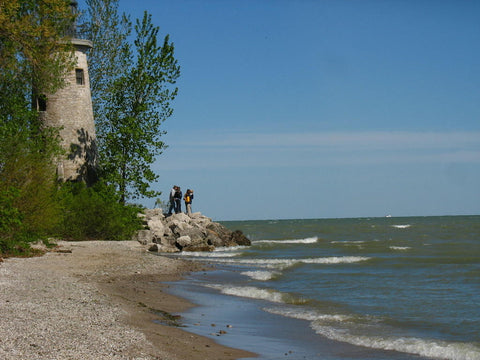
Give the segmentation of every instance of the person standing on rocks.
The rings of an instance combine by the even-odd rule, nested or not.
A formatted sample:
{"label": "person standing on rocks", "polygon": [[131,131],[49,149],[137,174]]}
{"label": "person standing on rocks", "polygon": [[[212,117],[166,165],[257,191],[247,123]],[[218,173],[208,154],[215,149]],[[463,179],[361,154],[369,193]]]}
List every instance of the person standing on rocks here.
{"label": "person standing on rocks", "polygon": [[175,209],[175,213],[177,214],[181,212],[181,208],[182,192],[180,187],[178,186],[177,185],[176,190],[174,196]]}
{"label": "person standing on rocks", "polygon": [[193,198],[194,197],[193,190],[189,189],[187,189],[187,190],[184,197],[185,205],[188,217],[192,215],[192,210],[191,206]]}
{"label": "person standing on rocks", "polygon": [[175,202],[174,198],[177,187],[178,186],[174,185],[171,190],[169,196],[169,202],[170,202],[169,206],[168,215],[172,215],[172,211],[176,210],[175,209]]}

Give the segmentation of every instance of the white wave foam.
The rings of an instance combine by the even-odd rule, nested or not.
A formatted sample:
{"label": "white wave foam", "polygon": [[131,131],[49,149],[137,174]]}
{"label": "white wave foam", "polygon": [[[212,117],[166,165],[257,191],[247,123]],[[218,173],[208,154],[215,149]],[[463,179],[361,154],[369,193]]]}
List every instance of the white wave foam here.
{"label": "white wave foam", "polygon": [[307,301],[301,298],[298,298],[287,293],[284,293],[271,289],[260,288],[251,286],[232,286],[216,284],[208,284],[204,287],[207,287],[219,290],[223,294],[247,298],[253,299],[264,300],[271,302],[278,303],[294,304],[298,305],[301,304],[305,304]]}
{"label": "white wave foam", "polygon": [[402,229],[409,228],[411,225],[410,224],[407,224],[403,225],[393,225],[391,226],[395,228]]}
{"label": "white wave foam", "polygon": [[424,339],[408,337],[398,337],[353,335],[347,328],[356,322],[354,318],[348,315],[334,314],[322,314],[315,310],[281,306],[274,308],[264,308],[265,311],[283,316],[310,321],[312,329],[319,334],[333,340],[349,343],[354,345],[384,350],[390,350],[418,355],[437,359],[458,360],[480,360],[480,348],[474,344],[468,343],[450,342],[428,339]]}
{"label": "white wave foam", "polygon": [[403,251],[411,249],[411,247],[406,247],[394,246],[390,246],[390,249],[394,250],[398,250]]}
{"label": "white wave foam", "polygon": [[311,264],[330,264],[353,263],[370,260],[370,257],[345,256],[343,257],[323,257],[319,258],[291,259],[212,259],[212,261],[224,263],[238,264],[247,265],[279,268],[283,269],[300,263]]}
{"label": "white wave foam", "polygon": [[366,241],[362,241],[358,240],[360,241],[331,241],[331,244],[364,244],[365,242]]}
{"label": "white wave foam", "polygon": [[255,280],[266,281],[270,280],[276,276],[280,275],[280,273],[279,272],[271,271],[246,271],[241,273],[241,274],[249,277]]}
{"label": "white wave foam", "polygon": [[292,318],[303,320],[313,321],[332,322],[344,322],[350,320],[351,318],[350,316],[337,314],[322,314],[317,311],[313,310],[303,309],[299,308],[277,307],[279,308],[264,308],[263,310],[270,313]]}
{"label": "white wave foam", "polygon": [[268,300],[269,301],[279,303],[283,303],[284,295],[278,291],[267,289],[262,289],[255,287],[245,286],[247,287],[241,287],[218,285],[205,285],[208,287],[216,289],[220,291],[221,293],[229,295],[254,299]]}
{"label": "white wave foam", "polygon": [[302,259],[299,261],[303,263],[314,264],[331,264],[350,263],[354,263],[364,261],[371,259],[368,257],[346,256],[342,257],[334,257],[316,258],[306,259]]}
{"label": "white wave foam", "polygon": [[218,247],[214,249],[214,252],[230,252],[242,250],[250,248],[249,246],[233,246],[229,247]]}
{"label": "white wave foam", "polygon": [[261,240],[253,241],[253,244],[264,243],[269,243],[288,244],[308,244],[315,243],[318,241],[318,237],[311,237],[309,238],[302,239],[282,240]]}
{"label": "white wave foam", "polygon": [[192,252],[184,251],[180,253],[179,252],[177,256],[188,256],[193,257],[214,258],[226,258],[235,257],[241,255],[241,253],[236,253],[232,252],[228,253],[222,252]]}
{"label": "white wave foam", "polygon": [[356,336],[349,333],[348,331],[336,329],[330,326],[325,326],[314,322],[310,325],[317,333],[333,340],[345,342],[355,345],[377,349],[389,350],[429,357],[437,359],[460,360],[480,360],[480,348],[472,344],[440,341],[427,339],[411,338],[394,338],[375,336]]}

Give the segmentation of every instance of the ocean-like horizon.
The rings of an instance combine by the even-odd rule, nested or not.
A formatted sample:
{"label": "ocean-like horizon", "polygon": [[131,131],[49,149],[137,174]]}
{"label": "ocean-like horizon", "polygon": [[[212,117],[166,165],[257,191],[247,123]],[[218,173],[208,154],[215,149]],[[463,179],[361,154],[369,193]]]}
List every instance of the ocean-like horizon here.
{"label": "ocean-like horizon", "polygon": [[[252,247],[221,248],[211,253],[183,253],[177,256],[215,265],[215,270],[193,274],[173,287],[173,292],[190,299],[200,305],[184,314],[187,330],[206,336],[216,336],[219,342],[259,353],[261,359],[287,358],[292,359],[419,359],[480,360],[480,215],[466,216],[402,217],[368,218],[231,221],[221,223],[232,230],[241,229],[252,241]],[[203,323],[205,314],[235,323],[224,336],[218,336],[210,324]]]}

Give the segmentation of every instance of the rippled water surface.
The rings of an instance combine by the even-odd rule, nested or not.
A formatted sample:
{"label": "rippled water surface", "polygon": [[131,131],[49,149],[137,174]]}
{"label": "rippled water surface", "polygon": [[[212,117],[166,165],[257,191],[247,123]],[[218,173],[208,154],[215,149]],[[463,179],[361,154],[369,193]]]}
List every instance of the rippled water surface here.
{"label": "rippled water surface", "polygon": [[[181,256],[216,264],[220,272],[196,279],[195,284],[216,293],[233,298],[262,302],[258,306],[261,312],[279,317],[299,320],[292,331],[302,332],[301,326],[310,328],[319,341],[327,339],[355,347],[442,359],[480,359],[480,216],[456,216],[450,217],[374,218],[224,222],[231,230],[240,229],[254,242],[251,247],[220,249],[212,253],[186,253]],[[349,358],[362,358],[366,355],[349,355]]]}

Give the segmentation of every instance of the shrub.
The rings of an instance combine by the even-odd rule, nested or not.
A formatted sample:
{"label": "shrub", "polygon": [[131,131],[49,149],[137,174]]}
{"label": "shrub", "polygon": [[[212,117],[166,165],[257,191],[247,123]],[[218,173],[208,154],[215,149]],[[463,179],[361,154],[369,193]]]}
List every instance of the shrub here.
{"label": "shrub", "polygon": [[59,193],[60,201],[63,208],[63,222],[57,234],[64,238],[74,240],[121,240],[130,239],[134,232],[141,228],[141,222],[137,215],[141,208],[134,205],[124,205],[118,202],[118,198],[114,188],[100,182],[91,187],[87,187],[82,183],[65,183]]}
{"label": "shrub", "polygon": [[27,129],[16,132],[9,132],[6,127],[2,127],[0,133],[0,251],[3,256],[29,254],[29,243],[44,239],[56,226],[59,219],[59,206],[55,199],[56,185],[54,167],[50,159],[55,152],[56,144],[53,140],[47,142],[47,138]]}

